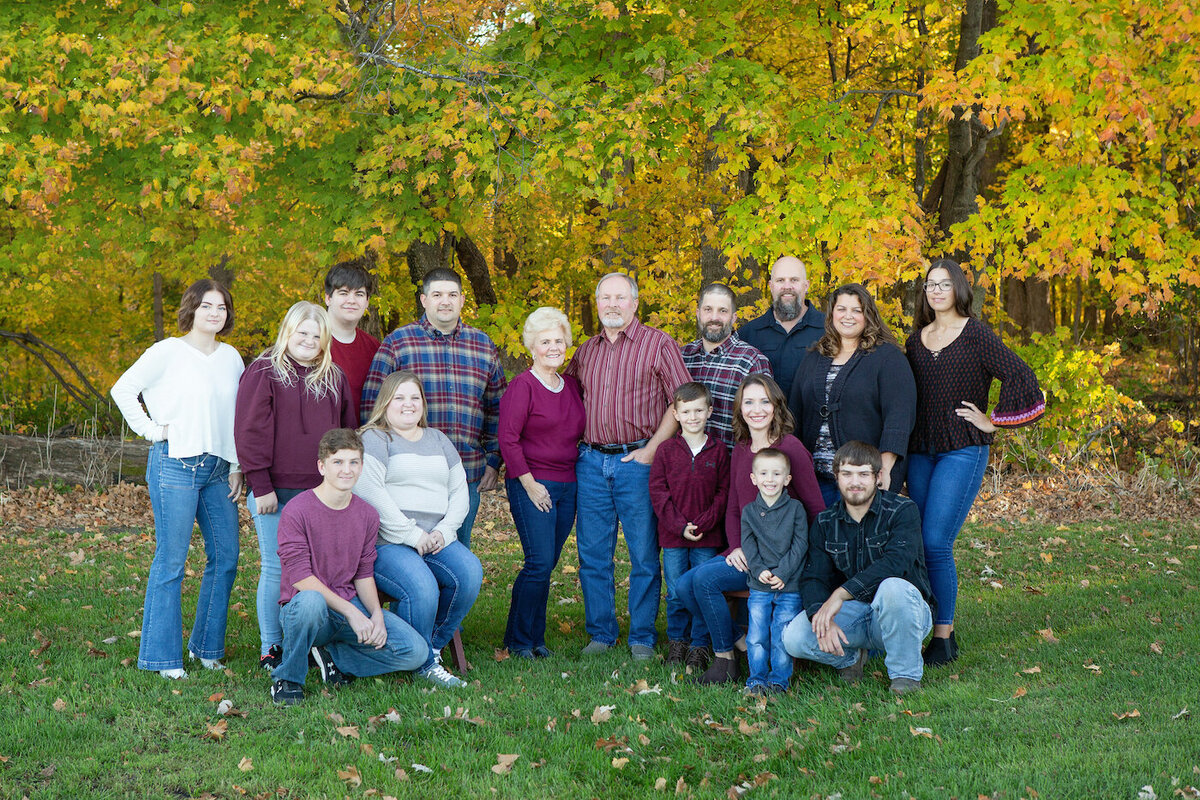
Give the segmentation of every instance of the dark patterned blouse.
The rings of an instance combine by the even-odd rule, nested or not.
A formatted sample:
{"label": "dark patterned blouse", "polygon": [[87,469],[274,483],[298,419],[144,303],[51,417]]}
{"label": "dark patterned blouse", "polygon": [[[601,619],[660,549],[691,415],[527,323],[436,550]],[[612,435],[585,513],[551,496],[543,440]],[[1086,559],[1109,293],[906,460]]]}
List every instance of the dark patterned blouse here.
{"label": "dark patterned blouse", "polygon": [[983,432],[954,412],[965,401],[971,402],[986,413],[989,392],[993,379],[1001,381],[999,399],[989,418],[998,427],[1018,427],[1033,423],[1045,413],[1045,400],[1033,371],[1005,345],[991,329],[972,317],[957,338],[938,352],[929,351],[922,342],[919,331],[912,332],[906,343],[906,353],[912,368],[917,390],[916,422],[909,444],[909,453],[935,454],[972,446],[991,445],[993,434]]}

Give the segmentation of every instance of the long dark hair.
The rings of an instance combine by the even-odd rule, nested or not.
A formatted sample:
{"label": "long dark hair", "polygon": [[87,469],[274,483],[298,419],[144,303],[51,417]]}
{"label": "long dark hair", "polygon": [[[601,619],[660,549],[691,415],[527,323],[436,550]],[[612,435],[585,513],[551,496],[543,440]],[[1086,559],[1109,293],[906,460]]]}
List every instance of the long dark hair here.
{"label": "long dark hair", "polygon": [[[973,298],[973,291],[960,265],[954,260],[947,258],[941,258],[931,263],[925,274],[925,282],[933,270],[940,268],[946,270],[952,283],[955,297],[955,310],[961,316],[969,318],[975,316],[971,310]],[[920,298],[914,316],[914,330],[918,331],[933,321],[936,316],[928,301],[923,285]]]}
{"label": "long dark hair", "polygon": [[760,373],[753,373],[744,378],[735,395],[732,419],[732,430],[735,442],[746,442],[750,440],[750,431],[741,413],[741,408],[744,392],[748,386],[762,386],[773,406],[772,420],[768,432],[769,441],[773,444],[795,429],[794,419],[788,407],[787,400],[779,386],[772,378]]}
{"label": "long dark hair", "polygon": [[862,305],[865,325],[857,349],[865,353],[870,352],[882,343],[897,344],[895,337],[881,317],[874,299],[861,284],[851,283],[838,288],[830,294],[826,306],[824,334],[816,344],[816,349],[823,355],[832,358],[839,354],[841,346],[841,336],[834,326],[833,317],[833,310],[840,296],[847,295],[855,297]]}

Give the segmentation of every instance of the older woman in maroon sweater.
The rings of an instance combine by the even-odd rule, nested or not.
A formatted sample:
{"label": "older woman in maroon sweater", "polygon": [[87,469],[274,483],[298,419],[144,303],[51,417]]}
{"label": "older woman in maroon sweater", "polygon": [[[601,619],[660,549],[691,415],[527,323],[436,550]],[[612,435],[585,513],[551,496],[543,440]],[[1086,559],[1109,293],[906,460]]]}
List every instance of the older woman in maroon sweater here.
{"label": "older woman in maroon sweater", "polygon": [[560,310],[542,306],[530,314],[523,328],[523,340],[533,359],[532,367],[512,380],[501,400],[498,436],[501,453],[507,469],[506,489],[511,512],[524,552],[524,565],[514,581],[504,643],[512,655],[525,658],[545,658],[553,654],[545,645],[546,610],[551,575],[574,523],[576,508],[576,486],[575,465],[585,421],[581,387],[576,378],[558,374],[572,341],[570,323]]}
{"label": "older woman in maroon sweater", "polygon": [[802,443],[791,434],[794,422],[782,392],[772,378],[753,373],[743,380],[734,401],[733,429],[735,444],[731,457],[729,498],[726,507],[725,531],[727,548],[721,555],[686,573],[679,581],[679,596],[693,613],[693,644],[696,640],[696,628],[702,619],[712,642],[715,658],[697,682],[704,684],[733,682],[738,679],[733,623],[723,592],[747,589],[747,563],[741,547],[741,511],[758,493],[750,477],[754,454],[768,446],[785,452],[790,462],[792,478],[787,488],[789,494],[803,503],[810,523],[825,506],[815,474],[812,457]]}

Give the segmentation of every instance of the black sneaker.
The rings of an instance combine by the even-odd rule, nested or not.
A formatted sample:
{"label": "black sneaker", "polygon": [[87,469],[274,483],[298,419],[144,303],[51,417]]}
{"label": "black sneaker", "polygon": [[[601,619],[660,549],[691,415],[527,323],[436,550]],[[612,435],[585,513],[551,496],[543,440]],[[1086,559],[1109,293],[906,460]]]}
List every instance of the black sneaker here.
{"label": "black sneaker", "polygon": [[689,648],[688,643],[683,641],[669,641],[668,648],[668,654],[666,660],[666,664],[684,664]]}
{"label": "black sneaker", "polygon": [[273,644],[269,648],[268,652],[260,656],[260,668],[270,671],[274,669],[280,665],[282,660],[282,650],[281,646],[277,644]]}
{"label": "black sneaker", "polygon": [[544,645],[540,645],[533,648],[532,651],[535,658],[540,659],[551,658],[554,654],[549,648]]}
{"label": "black sneaker", "polygon": [[281,679],[274,682],[270,688],[270,692],[272,699],[276,704],[289,705],[297,704],[303,701],[305,696],[302,685],[291,681]]}
{"label": "black sneaker", "polygon": [[353,681],[354,677],[345,673],[338,669],[328,651],[324,646],[312,648],[310,652],[310,663],[317,668],[324,683],[333,687],[338,687],[348,685]]}
{"label": "black sneaker", "polygon": [[710,650],[706,647],[690,647],[685,658],[685,672],[688,674],[700,674],[704,672],[710,664],[712,656]]}

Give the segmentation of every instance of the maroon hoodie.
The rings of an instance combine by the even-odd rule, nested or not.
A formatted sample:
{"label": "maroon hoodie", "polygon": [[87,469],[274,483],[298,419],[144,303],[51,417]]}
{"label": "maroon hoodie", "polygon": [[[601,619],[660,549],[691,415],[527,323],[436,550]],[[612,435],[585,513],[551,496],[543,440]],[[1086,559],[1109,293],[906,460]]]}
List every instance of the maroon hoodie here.
{"label": "maroon hoodie", "polygon": [[[718,437],[710,435],[700,452],[693,458],[690,446],[679,434],[659,445],[652,465],[649,480],[650,497],[658,522],[658,537],[660,547],[722,547],[724,540],[722,525],[729,488],[729,457],[727,449]],[[683,530],[689,522],[695,524],[702,537],[698,542],[683,538]]]}
{"label": "maroon hoodie", "polygon": [[242,374],[237,393],[234,430],[237,455],[248,486],[257,498],[279,489],[308,489],[320,485],[322,478],[317,469],[319,439],[329,430],[340,427],[357,428],[357,422],[347,380],[341,370],[335,366],[337,391],[318,399],[313,397],[305,386],[305,380],[312,368],[293,364],[297,379],[291,387],[278,380],[271,361],[260,356]]}

